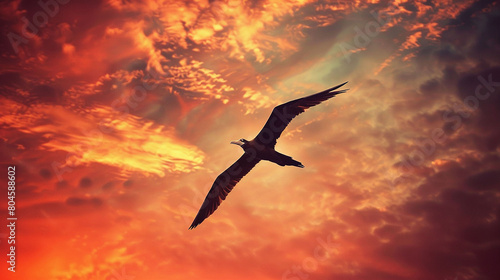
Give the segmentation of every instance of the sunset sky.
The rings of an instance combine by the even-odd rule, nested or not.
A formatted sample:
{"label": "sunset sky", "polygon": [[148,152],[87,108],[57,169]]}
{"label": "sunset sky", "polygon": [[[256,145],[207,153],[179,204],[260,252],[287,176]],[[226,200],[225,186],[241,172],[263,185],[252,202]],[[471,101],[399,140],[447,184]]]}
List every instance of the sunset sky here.
{"label": "sunset sky", "polygon": [[[1,279],[114,280],[206,279],[211,280],[323,280],[403,280],[500,279],[500,4],[495,1],[307,1],[174,1],[64,0],[16,1],[1,2],[0,73],[0,160],[1,164],[0,229]],[[242,149],[229,143],[240,138],[253,139],[262,127],[274,106],[346,82],[348,91],[305,112],[292,121],[279,140],[276,149],[305,164],[305,169],[260,162],[232,191],[216,212],[194,230],[187,230],[215,178],[242,154]],[[7,166],[16,166],[16,273],[7,271]]]}

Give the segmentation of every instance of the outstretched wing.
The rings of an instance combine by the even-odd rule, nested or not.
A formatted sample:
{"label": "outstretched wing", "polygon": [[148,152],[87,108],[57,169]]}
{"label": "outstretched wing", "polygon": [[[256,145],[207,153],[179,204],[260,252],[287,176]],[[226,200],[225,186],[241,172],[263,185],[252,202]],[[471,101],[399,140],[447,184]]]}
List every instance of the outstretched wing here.
{"label": "outstretched wing", "polygon": [[216,179],[205,199],[198,213],[189,229],[193,229],[200,224],[215,211],[228,194],[234,187],[260,160],[260,159],[253,155],[245,153],[233,164],[216,178]]}
{"label": "outstretched wing", "polygon": [[274,108],[268,120],[261,131],[259,133],[254,140],[263,145],[273,147],[276,145],[276,141],[280,136],[283,131],[293,118],[300,114],[310,107],[317,105],[326,100],[338,94],[345,92],[346,90],[334,91],[348,82],[346,82],[321,92],[282,104]]}

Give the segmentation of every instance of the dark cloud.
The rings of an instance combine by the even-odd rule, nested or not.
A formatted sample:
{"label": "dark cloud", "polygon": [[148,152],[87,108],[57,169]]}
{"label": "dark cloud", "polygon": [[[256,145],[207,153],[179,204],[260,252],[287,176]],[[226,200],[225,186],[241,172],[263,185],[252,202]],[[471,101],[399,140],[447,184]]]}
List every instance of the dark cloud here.
{"label": "dark cloud", "polygon": [[465,58],[460,53],[455,50],[449,45],[445,46],[444,45],[441,49],[435,50],[433,55],[441,62],[445,64],[453,64],[458,63],[464,61]]}
{"label": "dark cloud", "polygon": [[468,120],[474,127],[477,134],[477,148],[486,151],[495,151],[500,144],[500,132],[497,128],[496,119],[500,118],[500,89],[500,68],[495,67],[491,68],[486,68],[470,73],[464,74],[459,80],[457,84],[457,94],[470,115],[470,120]]}
{"label": "dark cloud", "polygon": [[[5,86],[22,87],[25,83],[24,79],[22,77],[21,73],[12,71],[8,71],[0,74],[0,85]],[[4,93],[2,90],[2,94]]]}
{"label": "dark cloud", "polygon": [[54,217],[60,216],[71,215],[67,210],[64,204],[65,203],[52,201],[50,202],[44,202],[33,205],[26,207],[20,208],[17,213],[27,219],[38,219],[40,218],[45,219],[47,215]]}
{"label": "dark cloud", "polygon": [[44,168],[42,169],[41,169],[39,173],[42,178],[47,179],[51,179],[53,175],[51,171],[48,169]]}
{"label": "dark cloud", "polygon": [[[494,246],[488,246],[486,250],[475,244],[494,244],[500,241],[498,233],[500,226],[500,221],[497,215],[500,207],[497,198],[489,192],[497,193],[500,168],[500,163],[497,159],[492,158],[479,161],[474,159],[464,160],[459,163],[449,164],[441,166],[440,171],[428,176],[423,184],[413,191],[412,199],[397,207],[402,210],[393,213],[405,213],[413,218],[403,223],[395,223],[401,227],[410,227],[411,221],[419,221],[410,232],[398,232],[390,242],[381,246],[381,253],[391,258],[399,259],[429,275],[433,275],[431,279],[437,279],[441,277],[467,277],[467,270],[472,270],[486,279],[494,279],[498,276],[498,272],[491,264],[491,258],[495,260],[494,254],[500,255],[500,251]],[[492,164],[496,169],[485,171],[478,171]],[[405,221],[398,217],[398,221]]]}
{"label": "dark cloud", "polygon": [[23,200],[27,201],[31,199],[35,199],[41,197],[42,195],[40,190],[39,187],[33,185],[29,185],[27,186],[21,185],[16,188],[16,195],[19,195]]}
{"label": "dark cloud", "polygon": [[128,188],[129,187],[133,186],[134,182],[133,180],[129,179],[130,180],[125,180],[127,181],[123,182],[123,186]]}
{"label": "dark cloud", "polygon": [[111,181],[106,183],[102,186],[102,189],[106,191],[109,190],[113,189],[114,185],[114,182]]}
{"label": "dark cloud", "polygon": [[403,229],[401,226],[397,225],[389,224],[387,224],[382,226],[375,229],[374,234],[380,238],[383,239],[389,239],[393,240]]}
{"label": "dark cloud", "polygon": [[103,204],[103,200],[97,197],[88,197],[90,198],[84,197],[70,197],[66,200],[66,204],[72,206],[80,206],[89,205],[97,207],[102,205]]}
{"label": "dark cloud", "polygon": [[450,21],[450,25],[459,25],[466,24],[470,22],[472,18],[476,16],[486,8],[496,3],[496,1],[492,0],[478,0],[480,1],[476,1],[472,2],[470,6],[460,12],[460,13],[457,17]]}
{"label": "dark cloud", "polygon": [[56,184],[56,189],[64,189],[68,188],[69,184],[68,183],[66,180],[60,180],[62,181],[58,181]]}
{"label": "dark cloud", "polygon": [[420,86],[420,91],[425,94],[430,94],[438,92],[438,91],[440,88],[440,84],[438,80],[436,79],[431,79],[424,83]]}
{"label": "dark cloud", "polygon": [[467,178],[465,182],[466,186],[474,190],[480,191],[489,190],[493,190],[500,191],[500,170],[489,170],[476,174],[472,175]]}
{"label": "dark cloud", "polygon": [[48,85],[38,85],[36,86],[30,90],[30,94],[34,101],[35,102],[40,101],[38,102],[49,103],[57,103],[61,101],[62,99],[63,91],[61,90]]}
{"label": "dark cloud", "polygon": [[[496,246],[500,241],[499,201],[498,196],[500,181],[500,161],[497,154],[500,139],[497,121],[500,117],[500,87],[485,84],[484,80],[500,81],[497,57],[491,52],[498,47],[498,30],[491,30],[498,19],[498,9],[485,14],[484,10],[489,4],[486,0],[472,5],[447,27],[439,46],[429,45],[422,47],[417,54],[420,63],[437,68],[442,74],[426,80],[420,84],[420,92],[424,94],[424,101],[416,103],[418,95],[408,94],[403,102],[395,104],[394,110],[423,110],[441,97],[447,96],[445,100],[458,100],[460,106],[455,106],[456,101],[444,103],[448,108],[430,112],[413,114],[410,122],[404,123],[404,130],[411,126],[417,131],[427,131],[429,127],[443,127],[449,136],[443,145],[435,143],[435,150],[427,156],[422,165],[412,167],[413,175],[423,180],[411,193],[407,201],[389,208],[388,212],[395,216],[391,223],[380,219],[380,215],[357,214],[344,221],[348,223],[378,226],[372,233],[377,237],[390,242],[369,243],[378,247],[374,255],[404,264],[417,270],[422,276],[408,277],[404,279],[440,279],[453,278],[497,279],[500,274],[492,263],[500,259],[500,247]],[[408,83],[419,74],[406,70],[395,72],[395,82]],[[475,156],[460,152],[450,159],[448,155],[452,151],[471,151]],[[472,61],[472,68],[456,67],[465,61]],[[450,121],[442,117],[448,112],[453,112],[454,120]],[[476,97],[476,89],[481,86],[480,95]],[[439,165],[431,164],[436,159],[440,159]],[[428,172],[418,173],[420,168],[425,168]],[[393,279],[390,275],[379,279]],[[362,222],[358,219],[368,219]]]}
{"label": "dark cloud", "polygon": [[141,70],[146,70],[147,63],[148,62],[143,59],[138,59],[131,61],[126,68],[128,71]]}
{"label": "dark cloud", "polygon": [[[454,21],[450,22],[450,28],[443,32],[442,37],[442,43],[450,43],[455,52],[458,50],[463,56],[467,56],[479,61],[485,61],[499,63],[500,61],[496,54],[500,49],[500,30],[496,27],[500,21],[500,10],[496,1],[477,1],[472,3],[470,7],[462,12]],[[491,7],[491,11],[486,14],[481,12],[487,7]]]}
{"label": "dark cloud", "polygon": [[92,186],[92,181],[89,177],[85,177],[81,179],[79,185],[82,188],[88,188]]}

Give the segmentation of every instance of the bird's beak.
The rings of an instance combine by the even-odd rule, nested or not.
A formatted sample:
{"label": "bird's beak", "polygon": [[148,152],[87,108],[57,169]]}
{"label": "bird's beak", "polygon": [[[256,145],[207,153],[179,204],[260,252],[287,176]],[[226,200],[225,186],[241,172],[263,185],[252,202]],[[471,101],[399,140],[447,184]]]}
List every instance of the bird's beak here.
{"label": "bird's beak", "polygon": [[240,141],[233,141],[229,143],[234,144],[239,146],[242,146],[244,144]]}

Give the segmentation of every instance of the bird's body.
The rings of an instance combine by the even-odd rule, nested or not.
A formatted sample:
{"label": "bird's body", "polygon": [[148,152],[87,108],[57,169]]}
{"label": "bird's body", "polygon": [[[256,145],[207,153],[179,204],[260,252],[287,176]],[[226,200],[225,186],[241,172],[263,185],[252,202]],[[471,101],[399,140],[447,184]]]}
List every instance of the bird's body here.
{"label": "bird's body", "polygon": [[259,161],[264,160],[270,161],[282,166],[294,166],[304,168],[302,164],[291,157],[280,153],[275,150],[276,141],[292,119],[307,109],[347,90],[334,91],[347,83],[344,83],[337,86],[321,92],[302,98],[291,101],[275,107],[264,127],[254,139],[249,141],[242,139],[230,143],[237,144],[243,148],[244,154],[232,165],[217,177],[202,205],[190,228],[191,229],[198,225],[214,212],[232,189]]}
{"label": "bird's body", "polygon": [[281,166],[287,166],[285,165],[295,166],[303,168],[304,166],[299,162],[294,160],[290,157],[286,155],[282,154],[278,152],[273,148],[268,146],[262,145],[255,139],[250,141],[243,139],[238,140],[240,141],[234,141],[231,143],[235,144],[240,145],[246,153],[251,154],[249,155],[255,154],[255,157],[261,160],[265,160],[270,161],[277,164]]}

